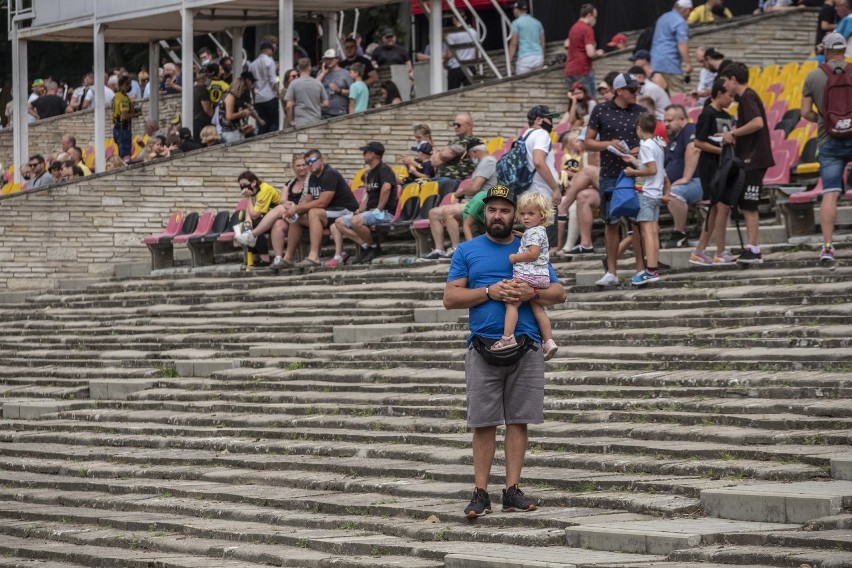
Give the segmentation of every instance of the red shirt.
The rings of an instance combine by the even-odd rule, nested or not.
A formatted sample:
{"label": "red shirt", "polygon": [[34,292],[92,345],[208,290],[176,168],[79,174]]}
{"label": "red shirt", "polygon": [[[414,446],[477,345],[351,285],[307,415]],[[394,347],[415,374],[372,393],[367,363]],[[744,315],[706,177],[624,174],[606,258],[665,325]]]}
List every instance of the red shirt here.
{"label": "red shirt", "polygon": [[592,61],[589,57],[586,51],[586,45],[591,44],[594,48],[595,42],[595,38],[593,28],[580,18],[571,28],[568,35],[569,45],[565,68],[565,76],[579,76],[588,75],[592,70]]}

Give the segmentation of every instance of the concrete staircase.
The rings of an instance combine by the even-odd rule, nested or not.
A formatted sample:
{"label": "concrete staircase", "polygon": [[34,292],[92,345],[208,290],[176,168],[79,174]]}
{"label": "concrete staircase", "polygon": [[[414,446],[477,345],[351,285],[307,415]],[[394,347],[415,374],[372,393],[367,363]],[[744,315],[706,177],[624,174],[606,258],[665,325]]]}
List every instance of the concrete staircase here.
{"label": "concrete staircase", "polygon": [[[494,513],[469,524],[461,515],[473,485],[463,374],[464,312],[446,312],[440,305],[447,263],[400,264],[395,256],[369,268],[283,273],[162,274],[152,278],[105,281],[70,295],[47,294],[0,305],[0,566],[111,566],[216,567],[295,566],[517,567],[526,566],[714,567],[734,565],[826,568],[852,565],[852,349],[850,251],[839,250],[840,265],[831,270],[814,266],[815,251],[780,247],[768,252],[766,266],[749,270],[674,270],[652,288],[601,291],[575,283],[578,275],[598,270],[600,257],[555,263],[570,292],[567,303],[550,311],[561,350],[547,368],[546,423],[532,428],[523,488],[544,504],[532,514]],[[503,472],[496,466],[491,492],[498,499]]]}

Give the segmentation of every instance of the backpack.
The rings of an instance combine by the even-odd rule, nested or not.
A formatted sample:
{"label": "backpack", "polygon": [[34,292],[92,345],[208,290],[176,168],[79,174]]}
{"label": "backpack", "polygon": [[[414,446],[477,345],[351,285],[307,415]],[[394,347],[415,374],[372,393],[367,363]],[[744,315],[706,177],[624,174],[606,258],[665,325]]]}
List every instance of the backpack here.
{"label": "backpack", "polygon": [[832,138],[843,139],[852,137],[852,66],[848,63],[842,68],[833,69],[829,64],[825,63],[820,66],[821,70],[827,74],[827,80],[825,86],[822,113],[823,124],[826,134]]}
{"label": "backpack", "polygon": [[517,196],[528,189],[531,184],[535,171],[529,169],[525,142],[528,137],[533,131],[529,130],[525,135],[515,141],[512,145],[511,149],[498,160],[496,167],[496,172],[499,183],[506,186],[512,190]]}
{"label": "backpack", "polygon": [[656,22],[642,31],[638,37],[633,51],[634,55],[638,50],[646,50],[650,51],[652,45]]}
{"label": "backpack", "polygon": [[[719,167],[712,177],[707,191],[711,208],[719,202],[731,207],[731,216],[735,222],[741,246],[744,246],[739,221],[738,203],[746,187],[744,164],[742,160],[735,156],[733,145],[723,145],[719,159]],[[709,230],[709,224],[710,214],[705,217],[705,230]]]}

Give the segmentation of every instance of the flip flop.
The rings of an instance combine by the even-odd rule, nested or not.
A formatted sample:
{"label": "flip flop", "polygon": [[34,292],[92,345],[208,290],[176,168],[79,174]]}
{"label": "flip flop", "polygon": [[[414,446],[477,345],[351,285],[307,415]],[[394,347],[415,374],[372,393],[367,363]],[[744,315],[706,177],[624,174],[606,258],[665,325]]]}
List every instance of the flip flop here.
{"label": "flip flop", "polygon": [[306,258],[299,262],[294,266],[299,267],[320,267],[321,263],[313,260],[309,258]]}

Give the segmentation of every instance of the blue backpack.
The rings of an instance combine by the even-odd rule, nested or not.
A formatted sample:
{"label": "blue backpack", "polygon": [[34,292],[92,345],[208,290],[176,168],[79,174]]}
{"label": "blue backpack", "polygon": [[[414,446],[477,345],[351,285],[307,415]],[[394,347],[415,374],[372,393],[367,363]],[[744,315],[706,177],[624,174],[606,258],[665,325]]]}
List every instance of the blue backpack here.
{"label": "blue backpack", "polygon": [[498,160],[496,167],[496,172],[499,184],[509,187],[517,196],[528,189],[531,184],[535,171],[529,169],[525,142],[532,130],[530,130],[522,137],[516,140],[512,145],[511,149]]}

